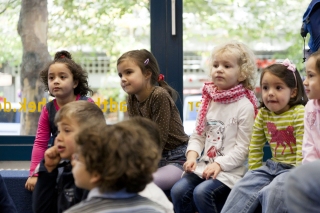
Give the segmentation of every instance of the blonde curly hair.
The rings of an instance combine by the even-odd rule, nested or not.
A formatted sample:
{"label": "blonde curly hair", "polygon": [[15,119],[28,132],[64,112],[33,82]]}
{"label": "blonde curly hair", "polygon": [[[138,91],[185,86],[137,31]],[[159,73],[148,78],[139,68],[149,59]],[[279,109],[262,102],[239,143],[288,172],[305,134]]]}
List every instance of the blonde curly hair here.
{"label": "blonde curly hair", "polygon": [[229,41],[229,42],[219,45],[215,47],[211,54],[210,61],[209,66],[210,64],[210,72],[213,65],[213,59],[218,55],[227,54],[231,54],[237,57],[238,59],[238,64],[240,67],[240,75],[246,79],[241,82],[242,83],[244,87],[250,90],[253,90],[255,86],[256,82],[256,75],[257,71],[256,60],[255,56],[252,50],[246,45],[240,42],[236,41]]}

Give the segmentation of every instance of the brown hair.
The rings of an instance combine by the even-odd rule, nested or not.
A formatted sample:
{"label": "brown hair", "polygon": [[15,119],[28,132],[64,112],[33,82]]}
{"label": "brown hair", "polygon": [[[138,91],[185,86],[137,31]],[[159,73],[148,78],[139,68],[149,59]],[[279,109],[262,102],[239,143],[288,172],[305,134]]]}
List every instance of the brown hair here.
{"label": "brown hair", "polygon": [[309,58],[314,57],[316,61],[315,65],[316,69],[317,72],[320,73],[320,48],[319,50],[313,53],[309,56]]}
{"label": "brown hair", "polygon": [[145,129],[149,134],[152,140],[156,143],[159,148],[161,147],[161,138],[160,131],[158,125],[158,124],[147,118],[146,118],[139,116],[135,116],[130,118],[124,122],[123,121],[123,125],[126,125],[126,123],[129,127],[138,125]]}
{"label": "brown hair", "polygon": [[147,184],[151,182],[153,178],[152,174],[157,170],[157,166],[160,155],[155,143],[150,143],[151,138],[146,130],[139,126],[128,126],[125,121],[124,121],[111,126],[108,126],[91,128],[78,134],[78,138],[76,140],[80,154],[84,157],[87,171],[91,173],[94,172],[98,173],[101,177],[97,184],[97,186],[101,192],[112,191],[116,191],[125,188],[127,192],[136,193],[142,191]]}
{"label": "brown hair", "polygon": [[129,51],[120,56],[117,61],[117,66],[124,61],[130,59],[128,60],[133,60],[141,70],[143,74],[146,74],[148,71],[152,73],[151,78],[151,85],[153,86],[158,85],[162,87],[167,90],[167,91],[170,95],[174,101],[176,101],[178,97],[178,92],[175,90],[170,86],[163,80],[158,81],[158,80],[160,73],[160,69],[158,65],[158,63],[156,59],[152,53],[145,49],[140,49],[142,50],[135,50]]}
{"label": "brown hair", "polygon": [[[282,64],[276,63],[278,64],[273,64],[263,69],[260,79],[260,85],[262,88],[262,81],[264,74],[268,72],[276,76],[282,80],[290,89],[294,89],[297,88],[297,94],[295,97],[291,98],[290,99],[288,104],[290,107],[301,104],[305,106],[308,100],[308,99],[305,92],[303,83],[300,75],[297,69],[296,69],[294,75],[291,70],[288,70],[286,66]],[[258,108],[264,107],[266,108],[264,103],[262,102],[264,101],[260,101],[260,107]]]}
{"label": "brown hair", "polygon": [[65,105],[56,113],[54,122],[55,122],[56,126],[58,122],[65,118],[72,119],[76,120],[81,129],[83,129],[87,128],[91,126],[100,125],[106,125],[106,121],[102,111],[95,103],[89,102],[84,100],[80,100],[78,101],[74,101],[70,102]]}
{"label": "brown hair", "polygon": [[246,88],[250,90],[253,90],[255,86],[255,77],[257,70],[255,56],[252,50],[246,45],[240,42],[235,41],[231,41],[224,44],[216,46],[213,51],[211,55],[210,70],[211,70],[213,63],[213,58],[219,55],[227,53],[236,56],[238,59],[238,64],[240,67],[240,75],[242,75],[246,79],[240,83]]}
{"label": "brown hair", "polygon": [[[92,95],[93,91],[89,88],[88,83],[88,75],[86,71],[78,64],[73,61],[71,54],[67,51],[63,50],[64,51],[60,51],[56,52],[55,56],[53,61],[48,64],[45,69],[40,72],[40,78],[43,83],[45,87],[45,91],[49,91],[48,78],[48,74],[50,66],[56,63],[61,63],[66,65],[72,74],[73,76],[73,81],[77,81],[78,83],[77,87],[75,88],[74,89],[74,94],[76,95],[80,94],[82,96],[86,96],[88,93]],[[53,96],[51,93],[49,95]]]}

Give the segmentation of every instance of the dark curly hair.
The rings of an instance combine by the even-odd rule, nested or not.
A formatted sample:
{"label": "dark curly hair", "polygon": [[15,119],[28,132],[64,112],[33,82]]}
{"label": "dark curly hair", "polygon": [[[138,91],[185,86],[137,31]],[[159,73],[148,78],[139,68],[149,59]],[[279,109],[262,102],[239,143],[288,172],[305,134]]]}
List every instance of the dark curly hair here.
{"label": "dark curly hair", "polygon": [[160,154],[155,143],[150,143],[152,140],[148,132],[139,125],[132,125],[128,126],[125,121],[124,121],[111,126],[101,125],[97,126],[93,126],[85,131],[80,132],[76,138],[76,142],[78,146],[77,150],[84,158],[87,171],[90,173],[97,172],[101,177],[97,184],[97,186],[101,192],[112,191],[117,191],[124,188],[130,193],[136,193],[142,191],[148,183],[150,183],[153,179],[152,175],[157,169],[158,162],[160,158]]}
{"label": "dark curly hair", "polygon": [[[56,52],[56,53],[53,61],[48,64],[45,69],[40,72],[40,78],[43,83],[45,87],[45,91],[49,91],[48,80],[48,73],[50,66],[56,63],[62,63],[66,65],[72,74],[73,76],[73,80],[78,82],[77,86],[74,90],[74,94],[76,95],[80,94],[81,96],[85,96],[89,93],[91,96],[94,92],[89,88],[88,83],[88,75],[86,71],[78,64],[74,62],[71,55],[68,51],[63,50]],[[54,97],[51,93],[49,94]]]}

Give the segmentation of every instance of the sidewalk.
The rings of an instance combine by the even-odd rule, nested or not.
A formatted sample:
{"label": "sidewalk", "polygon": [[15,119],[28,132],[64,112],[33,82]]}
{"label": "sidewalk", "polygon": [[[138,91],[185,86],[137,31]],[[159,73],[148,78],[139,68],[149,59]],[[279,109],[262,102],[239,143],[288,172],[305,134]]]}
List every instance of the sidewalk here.
{"label": "sidewalk", "polygon": [[30,165],[30,161],[0,161],[0,170],[29,170]]}

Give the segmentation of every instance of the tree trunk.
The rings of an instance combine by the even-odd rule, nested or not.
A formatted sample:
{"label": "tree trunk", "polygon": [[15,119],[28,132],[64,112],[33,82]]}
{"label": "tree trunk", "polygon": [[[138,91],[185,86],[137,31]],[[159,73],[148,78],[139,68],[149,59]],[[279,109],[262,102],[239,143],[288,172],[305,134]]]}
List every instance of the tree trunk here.
{"label": "tree trunk", "polygon": [[44,97],[44,87],[40,81],[39,74],[41,71],[51,59],[48,51],[47,42],[48,19],[47,0],[22,0],[19,20],[18,25],[18,32],[21,38],[23,47],[23,54],[21,70],[21,105],[22,103],[21,111],[21,135],[35,135],[36,133],[39,117],[43,103],[39,104]]}

